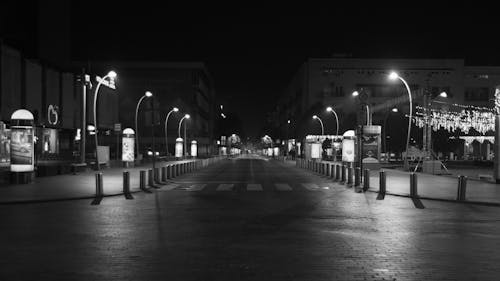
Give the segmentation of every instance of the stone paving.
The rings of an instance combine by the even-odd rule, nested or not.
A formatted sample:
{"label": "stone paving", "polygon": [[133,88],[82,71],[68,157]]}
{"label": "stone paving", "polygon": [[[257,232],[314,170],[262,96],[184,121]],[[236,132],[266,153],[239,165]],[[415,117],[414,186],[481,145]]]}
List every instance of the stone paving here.
{"label": "stone paving", "polygon": [[[88,200],[0,206],[1,227],[0,236],[0,280],[266,280],[499,280],[500,248],[500,213],[498,207],[494,207],[423,200],[425,209],[418,209],[409,198],[388,196],[383,200],[376,200],[376,193],[358,193],[342,185],[331,183],[330,188],[309,192],[192,192],[158,189],[151,194],[135,193],[135,200],[126,200],[121,197],[107,197],[97,206],[90,205]],[[289,178],[303,182],[323,183],[326,179],[310,172],[273,161],[241,159],[224,161],[196,173],[179,177],[179,183],[208,182],[285,182]]]}

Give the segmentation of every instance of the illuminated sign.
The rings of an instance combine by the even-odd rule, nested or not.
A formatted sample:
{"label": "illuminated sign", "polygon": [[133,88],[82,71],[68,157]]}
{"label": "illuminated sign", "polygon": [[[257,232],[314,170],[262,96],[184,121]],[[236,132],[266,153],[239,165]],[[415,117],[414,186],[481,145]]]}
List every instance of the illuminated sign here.
{"label": "illuminated sign", "polygon": [[47,117],[48,123],[51,125],[55,125],[57,124],[59,120],[58,119],[59,109],[57,105],[50,105],[48,106]]}
{"label": "illuminated sign", "polygon": [[13,172],[29,172],[34,171],[34,136],[33,121],[34,119],[32,113],[23,109],[21,109],[14,112],[11,117],[11,124],[10,159],[11,164],[9,169]]}
{"label": "illuminated sign", "polygon": [[122,147],[122,161],[127,162],[134,162],[135,157],[134,156],[134,151],[135,141],[134,134],[135,136],[133,129],[127,128],[123,130]]}
{"label": "illuminated sign", "polygon": [[316,159],[322,158],[321,157],[321,151],[322,147],[320,143],[312,143],[311,146],[311,158]]}
{"label": "illuminated sign", "polygon": [[197,155],[197,143],[194,139],[191,143],[191,155],[192,157],[196,157]]}
{"label": "illuminated sign", "polygon": [[178,138],[176,139],[175,150],[175,157],[180,158],[183,156],[183,140],[182,138]]}
{"label": "illuminated sign", "polygon": [[354,162],[355,154],[355,134],[353,130],[350,130],[345,132],[343,136],[342,147],[342,161],[349,162]]}

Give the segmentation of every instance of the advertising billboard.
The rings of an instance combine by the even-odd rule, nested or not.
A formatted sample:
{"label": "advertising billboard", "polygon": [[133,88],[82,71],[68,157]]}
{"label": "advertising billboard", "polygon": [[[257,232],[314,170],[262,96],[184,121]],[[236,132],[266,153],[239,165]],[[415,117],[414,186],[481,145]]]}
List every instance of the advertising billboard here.
{"label": "advertising billboard", "polygon": [[131,137],[126,137],[124,136],[122,140],[122,161],[127,162],[134,162],[134,150],[135,140],[133,136]]}
{"label": "advertising billboard", "polygon": [[364,126],[363,129],[362,152],[362,159],[363,163],[376,163],[379,161],[380,149],[380,144],[381,126],[377,125],[371,126]]}
{"label": "advertising billboard", "polygon": [[33,117],[32,113],[24,109],[19,109],[12,114],[11,119],[11,129],[10,152],[10,170],[13,172],[30,172],[34,171],[34,138]]}
{"label": "advertising billboard", "polygon": [[342,143],[342,161],[347,162],[354,162],[355,160],[355,133],[353,130],[349,130],[344,133]]}

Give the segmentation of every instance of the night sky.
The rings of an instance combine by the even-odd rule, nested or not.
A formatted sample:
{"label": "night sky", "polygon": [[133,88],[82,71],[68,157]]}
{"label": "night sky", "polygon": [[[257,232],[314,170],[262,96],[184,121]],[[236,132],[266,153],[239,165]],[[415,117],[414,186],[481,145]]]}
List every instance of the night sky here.
{"label": "night sky", "polygon": [[334,54],[349,54],[353,57],[382,58],[465,58],[468,64],[500,65],[500,52],[498,48],[500,41],[499,17],[494,6],[475,7],[463,5],[440,6],[434,3],[421,1],[401,2],[399,6],[388,4],[367,5],[363,1],[353,5],[339,5],[332,1],[329,5],[292,5],[272,6],[268,3],[246,2],[235,2],[231,5],[210,5],[193,2],[186,5],[173,5],[158,1],[99,1],[94,4],[90,1],[73,1],[71,10],[72,18],[72,55],[74,60],[149,60],[172,61],[204,61],[214,79],[217,95],[224,104],[227,113],[238,114],[242,121],[245,136],[257,136],[265,121],[265,114],[271,110],[276,100],[300,65],[309,57],[330,57]]}

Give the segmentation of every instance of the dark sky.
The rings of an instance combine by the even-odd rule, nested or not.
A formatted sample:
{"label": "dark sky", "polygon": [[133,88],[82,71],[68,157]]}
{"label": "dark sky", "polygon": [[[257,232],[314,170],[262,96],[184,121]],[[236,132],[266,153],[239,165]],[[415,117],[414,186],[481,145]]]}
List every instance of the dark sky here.
{"label": "dark sky", "polygon": [[348,53],[355,57],[394,58],[465,58],[469,64],[500,65],[500,26],[496,8],[482,3],[476,6],[460,4],[440,5],[435,2],[413,1],[400,1],[399,4],[379,1],[369,5],[360,0],[351,5],[338,5],[336,0],[314,5],[299,4],[293,5],[288,1],[279,6],[272,6],[270,1],[260,3],[233,1],[231,5],[202,4],[193,1],[183,5],[172,5],[165,1],[72,1],[72,52],[74,59],[137,60],[204,61],[214,78],[217,94],[225,103],[226,111],[240,114],[247,135],[257,134],[276,99],[301,64],[309,57],[329,57],[335,53]]}

